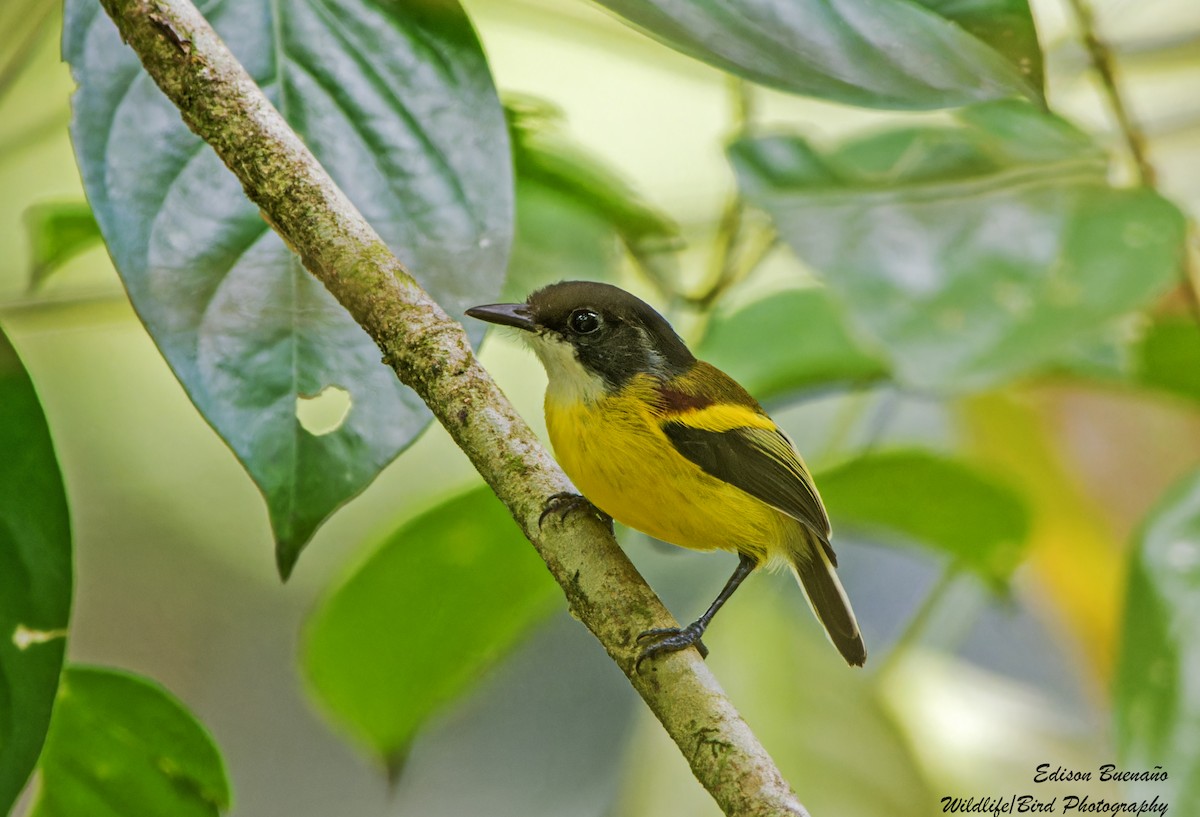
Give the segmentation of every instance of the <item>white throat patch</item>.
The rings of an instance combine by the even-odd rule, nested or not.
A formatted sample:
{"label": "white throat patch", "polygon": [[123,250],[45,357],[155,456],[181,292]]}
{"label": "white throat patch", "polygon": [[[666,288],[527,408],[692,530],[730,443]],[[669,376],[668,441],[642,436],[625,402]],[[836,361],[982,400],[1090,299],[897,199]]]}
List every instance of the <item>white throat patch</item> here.
{"label": "white throat patch", "polygon": [[560,403],[573,403],[578,402],[595,403],[607,395],[604,379],[590,372],[580,363],[571,344],[551,334],[535,333],[524,333],[524,337],[542,362],[548,377],[547,400]]}

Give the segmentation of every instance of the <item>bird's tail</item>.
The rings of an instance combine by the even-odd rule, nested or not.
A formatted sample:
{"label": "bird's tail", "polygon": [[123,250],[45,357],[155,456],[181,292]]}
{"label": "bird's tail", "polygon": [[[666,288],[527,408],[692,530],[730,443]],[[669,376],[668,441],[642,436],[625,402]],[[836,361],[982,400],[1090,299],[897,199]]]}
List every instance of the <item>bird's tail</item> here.
{"label": "bird's tail", "polygon": [[854,614],[844,589],[837,576],[831,549],[807,529],[789,549],[790,565],[813,611],[823,625],[830,640],[850,665],[862,666],[866,659],[866,649]]}

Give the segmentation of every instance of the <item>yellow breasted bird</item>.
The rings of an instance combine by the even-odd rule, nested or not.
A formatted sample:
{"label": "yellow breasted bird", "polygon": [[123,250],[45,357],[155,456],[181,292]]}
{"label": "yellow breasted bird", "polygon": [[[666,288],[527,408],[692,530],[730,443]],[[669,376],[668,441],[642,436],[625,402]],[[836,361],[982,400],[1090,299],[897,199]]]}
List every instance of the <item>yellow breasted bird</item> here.
{"label": "yellow breasted bird", "polygon": [[830,545],[830,523],[812,477],[790,440],[747,392],[729,376],[693,356],[667,321],[646,303],[617,287],[593,282],[561,282],[536,291],[524,303],[483,305],[466,310],[471,317],[523,330],[548,373],[545,409],[548,432],[558,461],[585,498],[610,517],[668,543],[698,550],[724,549],[740,555],[738,567],[707,611],[688,627],[646,631],[639,637],[646,645],[637,662],[694,645],[706,655],[700,638],[716,613],[753,569],[772,562],[790,566],[834,645],[850,665],[862,666],[867,655],[857,622],[835,570],[836,557]]}

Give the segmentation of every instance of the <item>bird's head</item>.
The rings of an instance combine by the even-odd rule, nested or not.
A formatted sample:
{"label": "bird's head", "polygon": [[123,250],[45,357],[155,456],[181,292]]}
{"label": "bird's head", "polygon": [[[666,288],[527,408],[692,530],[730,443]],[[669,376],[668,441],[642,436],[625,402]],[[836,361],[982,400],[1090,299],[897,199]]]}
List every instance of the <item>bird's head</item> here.
{"label": "bird's head", "polygon": [[468,316],[521,330],[547,370],[551,390],[564,396],[591,401],[620,390],[633,376],[644,373],[668,379],[686,372],[696,360],[667,321],[647,303],[615,286],[594,282],[568,281],[550,285],[532,293],[524,303],[483,305],[466,310]]}

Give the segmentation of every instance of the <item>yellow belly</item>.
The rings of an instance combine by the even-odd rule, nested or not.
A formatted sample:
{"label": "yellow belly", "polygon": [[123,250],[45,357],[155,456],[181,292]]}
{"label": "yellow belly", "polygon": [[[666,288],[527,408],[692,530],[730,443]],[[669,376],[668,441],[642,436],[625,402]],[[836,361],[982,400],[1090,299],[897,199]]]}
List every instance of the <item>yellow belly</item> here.
{"label": "yellow belly", "polygon": [[620,396],[604,398],[594,404],[557,402],[548,395],[545,407],[549,436],[559,463],[581,493],[597,507],[620,522],[666,542],[698,550],[722,549],[746,553],[762,561],[784,555],[786,539],[797,532],[795,521],[747,493],[709,475],[676,451],[651,414],[639,409],[640,401]]}

